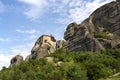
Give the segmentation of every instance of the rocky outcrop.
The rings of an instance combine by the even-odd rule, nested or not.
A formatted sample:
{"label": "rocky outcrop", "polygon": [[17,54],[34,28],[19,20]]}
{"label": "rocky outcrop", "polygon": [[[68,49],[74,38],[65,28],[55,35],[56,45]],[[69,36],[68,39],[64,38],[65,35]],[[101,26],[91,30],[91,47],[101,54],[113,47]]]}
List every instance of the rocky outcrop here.
{"label": "rocky outcrop", "polygon": [[116,34],[120,36],[120,3],[118,2],[119,0],[118,1],[114,1],[105,5],[101,7],[91,14],[89,19],[90,19],[92,24],[94,25],[96,30],[99,31],[101,30],[98,28],[103,28],[108,31],[112,33]]}
{"label": "rocky outcrop", "polygon": [[34,46],[31,51],[31,54],[26,57],[25,61],[29,61],[31,59],[39,59],[44,57],[51,53],[54,53],[52,52],[57,51],[55,50],[63,47],[64,47],[65,41],[64,40],[60,40],[56,41],[56,40],[53,36],[49,35],[42,35],[36,42]]}
{"label": "rocky outcrop", "polygon": [[29,59],[39,59],[44,57],[49,54],[54,52],[56,49],[56,40],[53,36],[49,35],[42,35],[36,42],[34,46],[31,51],[31,55],[29,55],[26,59],[26,61],[29,61]]}
{"label": "rocky outcrop", "polygon": [[120,2],[120,0],[115,0],[118,2]]}
{"label": "rocky outcrop", "polygon": [[25,61],[30,61],[28,60],[32,59],[32,55],[31,54],[29,55],[25,58]]}
{"label": "rocky outcrop", "polygon": [[45,58],[47,61],[48,62],[54,62],[54,57],[45,57]]}
{"label": "rocky outcrop", "polygon": [[[114,1],[105,5],[104,5],[96,10],[85,20],[80,24],[75,23],[75,22],[68,25],[64,34],[64,39],[67,41],[61,40],[56,41],[56,40],[53,36],[49,35],[42,35],[36,42],[34,46],[31,51],[31,54],[26,57],[25,61],[29,61],[31,59],[39,59],[44,57],[51,53],[53,53],[56,49],[63,48],[61,47],[68,49],[66,50],[75,52],[84,51],[94,51],[108,49],[115,49],[120,48],[120,0],[115,0],[117,1]],[[18,65],[23,61],[23,57],[19,55],[18,55],[11,59],[11,66],[16,65]],[[47,61],[53,62],[54,60],[54,58],[50,57],[46,57]],[[61,63],[63,62],[58,62],[58,67]]]}
{"label": "rocky outcrop", "polygon": [[11,59],[10,64],[11,62],[10,67],[11,67],[15,65],[19,65],[23,60],[23,57],[21,55],[17,55]]}
{"label": "rocky outcrop", "polygon": [[69,24],[67,28],[65,33],[64,34],[64,38],[66,41],[66,43],[65,48],[70,51],[76,51],[74,52],[85,51],[95,51],[103,49],[111,49],[120,48],[120,5],[119,0],[115,1],[114,1],[105,5],[104,5],[96,10],[85,20],[80,24],[73,23]]}
{"label": "rocky outcrop", "polygon": [[64,48],[65,44],[65,41],[63,40],[60,40],[56,41],[56,49],[63,48]]}

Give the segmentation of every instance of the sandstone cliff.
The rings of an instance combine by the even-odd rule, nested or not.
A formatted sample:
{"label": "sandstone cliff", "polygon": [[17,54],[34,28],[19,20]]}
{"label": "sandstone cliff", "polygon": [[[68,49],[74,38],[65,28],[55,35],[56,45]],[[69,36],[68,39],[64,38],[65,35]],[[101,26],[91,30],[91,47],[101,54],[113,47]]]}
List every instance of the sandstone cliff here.
{"label": "sandstone cliff", "polygon": [[42,35],[36,42],[34,46],[31,51],[31,54],[27,56],[26,61],[29,61],[29,59],[39,59],[44,57],[49,54],[54,52],[56,49],[56,40],[53,36],[49,35]]}
{"label": "sandstone cliff", "polygon": [[60,40],[56,41],[56,49],[63,48],[66,42],[63,40]]}
{"label": "sandstone cliff", "polygon": [[[26,57],[25,61],[29,61],[31,59],[39,59],[44,57],[51,53],[53,53],[56,49],[64,47],[65,48],[69,51],[79,52],[80,51],[94,51],[108,49],[113,49],[120,48],[120,0],[117,0],[110,3],[104,5],[96,10],[85,20],[80,24],[74,23],[69,24],[64,34],[64,39],[67,41],[61,40],[56,41],[56,40],[53,36],[49,35],[42,35],[36,42],[34,46],[31,51],[31,54]],[[12,58],[11,62],[11,66],[14,65],[20,64],[21,60],[22,62],[23,60],[22,56],[18,55],[16,57]]]}
{"label": "sandstone cliff", "polygon": [[29,61],[31,59],[39,59],[44,57],[51,53],[54,53],[52,52],[56,51],[56,49],[61,48],[64,46],[65,41],[64,40],[60,40],[56,41],[56,40],[53,36],[49,35],[42,35],[36,42],[34,46],[31,51],[31,54],[26,57],[25,61]]}
{"label": "sandstone cliff", "polygon": [[80,24],[73,23],[69,24],[67,28],[65,33],[64,34],[64,39],[66,40],[66,44],[65,48],[70,51],[76,51],[74,52],[83,51],[95,51],[103,49],[111,49],[120,48],[120,4],[119,0],[115,1],[114,1],[105,5],[104,5],[96,10],[85,20]]}

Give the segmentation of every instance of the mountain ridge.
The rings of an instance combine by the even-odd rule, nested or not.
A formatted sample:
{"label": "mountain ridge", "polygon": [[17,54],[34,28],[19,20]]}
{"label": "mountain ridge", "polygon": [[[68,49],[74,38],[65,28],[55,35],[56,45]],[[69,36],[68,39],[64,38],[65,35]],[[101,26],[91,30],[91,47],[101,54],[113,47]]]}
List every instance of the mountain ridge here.
{"label": "mountain ridge", "polygon": [[[115,1],[113,1],[109,3],[104,5],[97,9],[86,19],[80,24],[75,23],[71,23],[68,25],[64,34],[64,39],[66,40],[60,40],[56,41],[56,39],[51,35],[43,35],[39,38],[38,39],[35,44],[31,51],[31,54],[26,57],[25,61],[29,61],[31,59],[39,59],[44,57],[51,53],[55,52],[57,49],[62,48],[66,49],[66,50],[74,52],[87,51],[92,51],[94,52],[99,50],[112,49],[116,49],[120,48],[120,4],[119,0]],[[11,65],[14,64],[12,61]],[[17,64],[16,61],[15,63]]]}
{"label": "mountain ridge", "polygon": [[119,80],[120,78],[120,29],[119,31],[120,25],[120,1],[116,0],[116,1],[111,2],[97,9],[86,19],[80,24],[78,24],[74,22],[69,24],[64,34],[64,39],[66,40],[57,40],[51,35],[43,35],[39,37],[32,49],[30,54],[27,56],[25,60],[23,60],[23,58],[20,54],[15,56],[11,59],[11,63],[9,68],[3,67],[3,68],[0,72],[0,80],[109,80]]}

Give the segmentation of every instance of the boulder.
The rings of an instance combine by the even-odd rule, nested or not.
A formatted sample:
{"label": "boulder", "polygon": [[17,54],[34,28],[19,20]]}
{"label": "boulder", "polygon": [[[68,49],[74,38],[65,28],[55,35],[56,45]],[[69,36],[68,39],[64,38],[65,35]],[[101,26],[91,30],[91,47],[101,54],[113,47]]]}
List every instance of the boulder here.
{"label": "boulder", "polygon": [[10,67],[11,67],[15,65],[19,65],[23,60],[23,57],[21,55],[17,55],[11,59],[10,64],[11,62]]}
{"label": "boulder", "polygon": [[54,57],[45,57],[45,60],[46,58],[48,62],[54,62]]}

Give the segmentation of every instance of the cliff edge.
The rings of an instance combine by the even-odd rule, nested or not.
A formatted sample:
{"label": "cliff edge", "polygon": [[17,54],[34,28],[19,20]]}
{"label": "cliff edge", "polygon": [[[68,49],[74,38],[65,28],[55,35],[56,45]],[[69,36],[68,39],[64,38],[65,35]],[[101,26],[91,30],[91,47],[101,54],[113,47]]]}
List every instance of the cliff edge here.
{"label": "cliff edge", "polygon": [[69,24],[67,28],[65,33],[64,34],[64,39],[66,40],[66,44],[65,48],[69,51],[79,52],[80,51],[94,51],[106,49],[113,49],[120,48],[120,1],[118,0],[116,1],[114,1],[110,3],[104,5],[96,10],[85,20],[80,24],[73,23]]}

